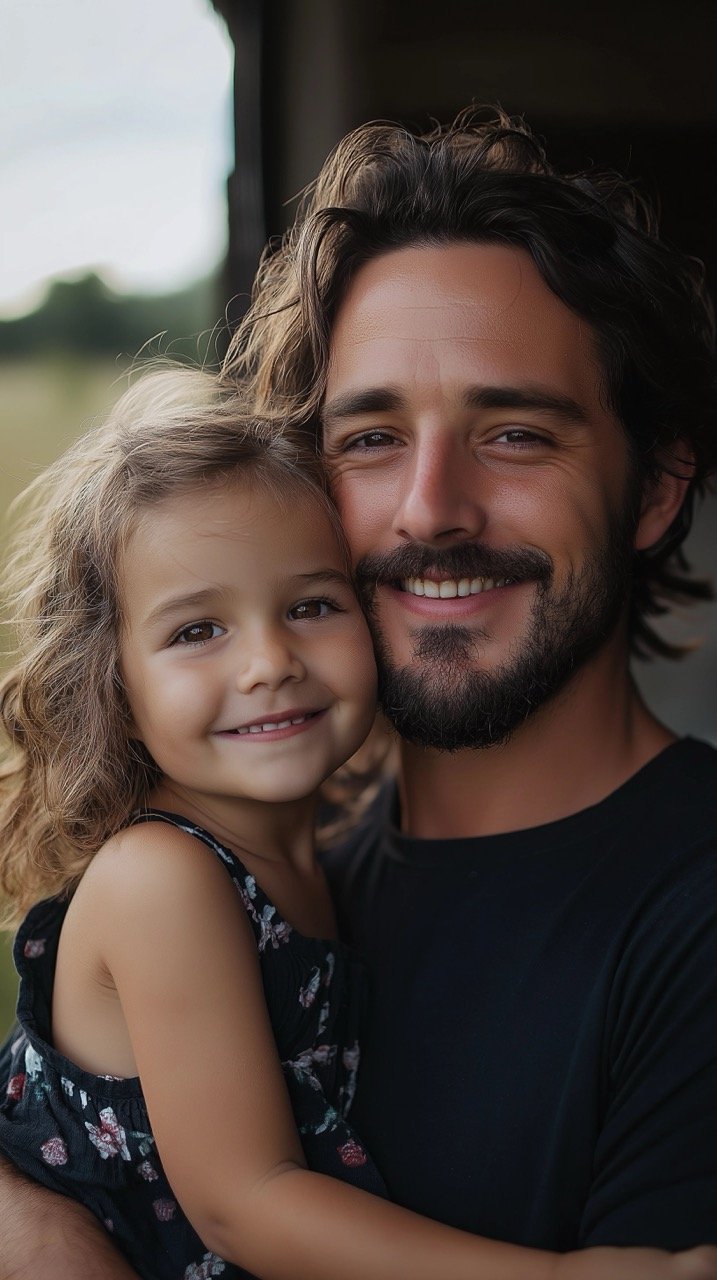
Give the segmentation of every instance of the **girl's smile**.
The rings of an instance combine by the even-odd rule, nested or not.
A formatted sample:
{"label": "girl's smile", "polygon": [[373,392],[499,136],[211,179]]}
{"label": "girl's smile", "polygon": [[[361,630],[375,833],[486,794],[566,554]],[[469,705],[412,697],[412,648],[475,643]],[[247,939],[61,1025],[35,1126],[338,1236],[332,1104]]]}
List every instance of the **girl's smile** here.
{"label": "girl's smile", "polygon": [[220,736],[246,737],[253,742],[273,740],[294,735],[314,726],[326,714],[326,707],[313,710],[303,710],[293,709],[261,717],[249,724],[242,725],[234,729],[214,731]]}

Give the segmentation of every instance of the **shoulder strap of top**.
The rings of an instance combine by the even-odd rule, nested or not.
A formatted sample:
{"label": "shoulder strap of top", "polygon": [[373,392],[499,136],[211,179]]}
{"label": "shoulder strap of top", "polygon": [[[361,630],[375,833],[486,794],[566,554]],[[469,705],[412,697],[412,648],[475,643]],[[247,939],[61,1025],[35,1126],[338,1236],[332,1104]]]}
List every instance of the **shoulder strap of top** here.
{"label": "shoulder strap of top", "polygon": [[160,821],[173,826],[197,838],[207,845],[230,870],[236,870],[245,875],[247,874],[243,865],[233,852],[218,841],[210,832],[178,814],[163,810],[147,808],[135,812],[130,819],[130,826],[155,821]]}
{"label": "shoulder strap of top", "polygon": [[130,825],[158,821],[164,822],[177,828],[198,839],[211,849],[226,868],[247,912],[261,952],[269,941],[275,946],[287,939],[292,930],[290,925],[280,917],[275,907],[237,856],[205,829],[182,816],[169,811],[147,808],[135,812],[130,819]]}

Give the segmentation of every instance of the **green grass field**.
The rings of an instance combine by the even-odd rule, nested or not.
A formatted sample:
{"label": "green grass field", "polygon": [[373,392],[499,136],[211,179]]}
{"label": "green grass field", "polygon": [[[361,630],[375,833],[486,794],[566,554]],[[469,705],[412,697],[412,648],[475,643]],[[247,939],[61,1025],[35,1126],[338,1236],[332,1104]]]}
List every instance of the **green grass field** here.
{"label": "green grass field", "polygon": [[[126,385],[123,369],[109,361],[85,359],[81,357],[58,357],[0,362],[0,512],[5,513],[9,504],[43,466],[47,464],[117,398]],[[0,937],[0,1038],[4,1035],[13,1018],[16,986],[10,952],[11,938],[6,934]],[[7,535],[7,526],[3,520],[0,536],[0,554]]]}

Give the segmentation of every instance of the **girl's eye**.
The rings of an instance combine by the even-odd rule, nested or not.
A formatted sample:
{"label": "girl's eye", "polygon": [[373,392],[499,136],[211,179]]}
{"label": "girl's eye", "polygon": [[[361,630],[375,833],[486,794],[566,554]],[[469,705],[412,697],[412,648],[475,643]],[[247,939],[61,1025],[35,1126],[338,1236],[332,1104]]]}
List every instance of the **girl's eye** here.
{"label": "girl's eye", "polygon": [[207,620],[202,620],[184,628],[176,634],[171,643],[184,646],[205,644],[224,633],[222,628],[217,624]]}
{"label": "girl's eye", "polygon": [[306,600],[300,601],[289,609],[288,614],[289,619],[293,621],[311,620],[325,617],[332,613],[340,611],[340,607],[334,602],[325,598],[313,598]]}

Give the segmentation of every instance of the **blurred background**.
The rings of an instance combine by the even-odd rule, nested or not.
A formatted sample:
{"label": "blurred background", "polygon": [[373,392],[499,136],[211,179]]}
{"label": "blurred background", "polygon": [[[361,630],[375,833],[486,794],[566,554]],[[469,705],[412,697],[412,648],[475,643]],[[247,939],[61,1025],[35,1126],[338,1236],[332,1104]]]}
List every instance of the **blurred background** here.
{"label": "blurred background", "polygon": [[[292,218],[295,197],[345,130],[370,118],[398,119],[417,127],[447,121],[469,102],[499,102],[511,112],[526,115],[558,163],[573,169],[595,164],[624,171],[660,204],[664,236],[704,261],[713,292],[717,286],[717,96],[714,91],[717,9],[712,0],[566,2],[514,0],[510,6],[455,0],[431,6],[407,0],[122,0],[4,0],[0,56],[0,509],[121,392],[136,358],[160,352],[207,364],[221,358],[230,326],[243,311],[262,245]],[[678,730],[717,741],[717,610],[708,605],[665,623],[666,634],[703,642],[687,661],[637,664],[636,677],[659,714]],[[717,570],[717,500],[709,497],[700,508],[689,546],[691,561],[707,575]],[[7,939],[0,943],[0,1035],[11,1022],[15,988]]]}

